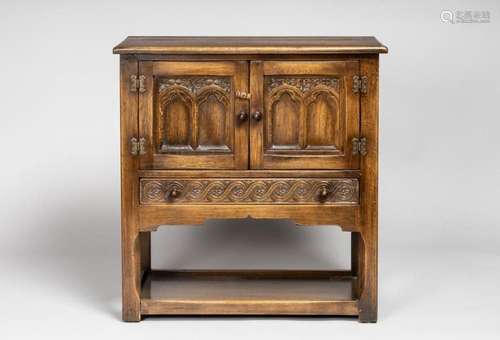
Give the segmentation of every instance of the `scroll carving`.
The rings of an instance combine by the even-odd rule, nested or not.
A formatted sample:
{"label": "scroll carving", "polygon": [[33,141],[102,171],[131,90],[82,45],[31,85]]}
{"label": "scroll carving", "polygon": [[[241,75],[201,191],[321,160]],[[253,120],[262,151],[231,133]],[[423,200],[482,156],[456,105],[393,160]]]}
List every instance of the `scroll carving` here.
{"label": "scroll carving", "polygon": [[[152,179],[141,179],[140,186],[140,196],[141,204],[155,204],[159,203],[180,204],[214,204],[218,203],[231,204],[255,204],[264,203],[287,204],[316,204],[320,202],[324,204],[359,204],[359,184],[358,179],[348,178],[346,179],[205,179],[168,180]],[[326,199],[320,200],[320,192],[326,189],[328,193]],[[168,194],[174,190],[180,194],[174,199],[170,199]]]}

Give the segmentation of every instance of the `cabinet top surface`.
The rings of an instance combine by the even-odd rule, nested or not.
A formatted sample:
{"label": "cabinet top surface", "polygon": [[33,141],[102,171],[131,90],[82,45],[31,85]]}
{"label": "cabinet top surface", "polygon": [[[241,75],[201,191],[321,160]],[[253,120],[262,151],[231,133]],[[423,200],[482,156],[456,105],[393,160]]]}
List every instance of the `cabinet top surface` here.
{"label": "cabinet top surface", "polygon": [[350,53],[354,54],[387,53],[388,49],[378,41],[375,37],[367,36],[335,37],[320,36],[312,37],[307,36],[297,37],[268,37],[218,36],[205,37],[199,36],[195,37],[181,36],[129,36],[113,49],[113,53],[118,54],[336,54],[340,53],[345,54]]}

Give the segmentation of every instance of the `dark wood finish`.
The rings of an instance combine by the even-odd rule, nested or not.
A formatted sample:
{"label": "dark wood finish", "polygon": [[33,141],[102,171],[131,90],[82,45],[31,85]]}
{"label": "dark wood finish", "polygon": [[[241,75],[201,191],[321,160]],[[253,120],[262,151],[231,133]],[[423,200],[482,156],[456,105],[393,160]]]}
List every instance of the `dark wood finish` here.
{"label": "dark wood finish", "polygon": [[228,37],[190,37],[180,36],[158,37],[149,37],[133,36],[126,39],[114,48],[113,52],[119,54],[225,54],[302,54],[369,53],[387,53],[387,48],[381,44],[373,37]]}
{"label": "dark wood finish", "polygon": [[[173,314],[298,315],[357,315],[362,322],[375,322],[377,318],[378,189],[378,54],[388,50],[372,37],[130,37],[113,50],[120,54],[122,221],[123,320],[139,321],[143,315]],[[203,224],[207,219],[289,219],[300,225],[337,225],[344,231],[351,232],[351,269],[347,271],[205,271],[171,272],[151,270],[151,233],[161,225]]]}

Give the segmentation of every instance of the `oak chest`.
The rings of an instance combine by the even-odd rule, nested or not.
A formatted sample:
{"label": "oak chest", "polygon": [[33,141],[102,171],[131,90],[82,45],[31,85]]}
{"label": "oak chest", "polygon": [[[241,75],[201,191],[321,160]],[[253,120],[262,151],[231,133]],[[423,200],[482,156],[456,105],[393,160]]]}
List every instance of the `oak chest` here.
{"label": "oak chest", "polygon": [[[120,56],[122,221],[123,320],[138,321],[145,315],[189,314],[250,315],[342,315],[359,316],[359,321],[374,322],[377,316],[378,70],[379,54],[388,52],[374,37],[129,37],[113,49]],[[288,218],[301,225],[338,225],[352,236],[352,266],[349,270],[315,271],[163,271],[151,269],[151,233],[161,225],[178,224],[200,224],[211,218]]]}

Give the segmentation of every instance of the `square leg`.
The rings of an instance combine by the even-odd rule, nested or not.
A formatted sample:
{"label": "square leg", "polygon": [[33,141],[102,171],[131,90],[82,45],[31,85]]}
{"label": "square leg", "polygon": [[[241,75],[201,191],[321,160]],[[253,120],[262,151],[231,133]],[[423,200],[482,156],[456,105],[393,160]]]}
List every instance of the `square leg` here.
{"label": "square leg", "polygon": [[126,231],[122,233],[122,317],[124,321],[141,321],[140,304],[141,276],[141,258],[140,233],[136,231],[126,232]]}
{"label": "square leg", "polygon": [[357,277],[354,290],[359,299],[359,322],[377,322],[377,262],[377,240],[370,236],[362,233],[352,233],[351,238],[351,248],[352,252],[351,261],[351,266],[353,274]]}

